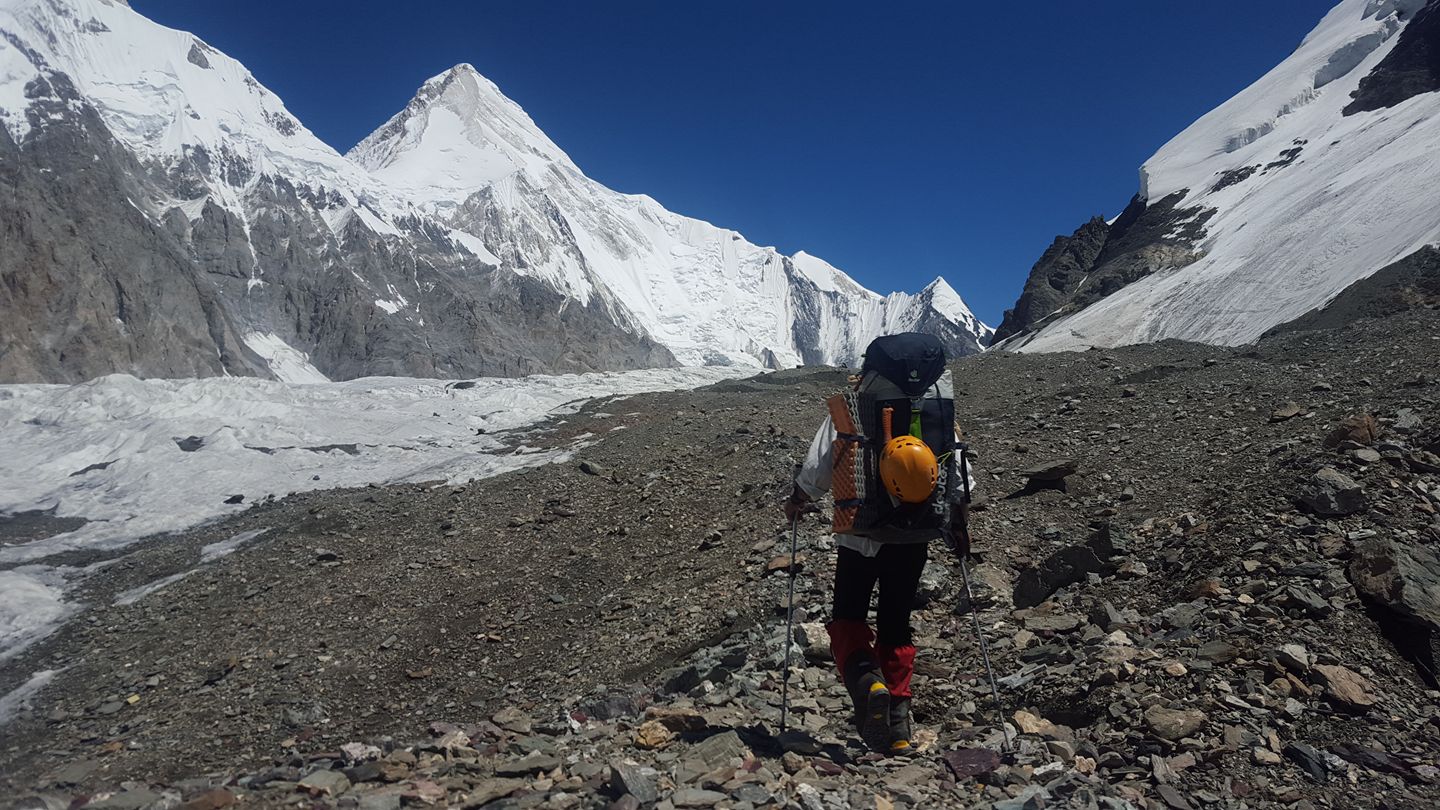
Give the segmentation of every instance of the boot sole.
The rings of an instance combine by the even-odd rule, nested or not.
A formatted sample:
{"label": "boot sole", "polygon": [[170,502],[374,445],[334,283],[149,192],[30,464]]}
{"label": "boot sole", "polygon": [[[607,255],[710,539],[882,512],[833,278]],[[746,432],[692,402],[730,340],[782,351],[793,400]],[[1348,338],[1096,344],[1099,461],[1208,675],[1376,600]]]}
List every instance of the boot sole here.
{"label": "boot sole", "polygon": [[865,712],[860,733],[863,740],[872,750],[880,752],[889,752],[891,743],[891,732],[889,719],[891,698],[889,691],[883,684],[876,683],[871,688],[867,696]]}

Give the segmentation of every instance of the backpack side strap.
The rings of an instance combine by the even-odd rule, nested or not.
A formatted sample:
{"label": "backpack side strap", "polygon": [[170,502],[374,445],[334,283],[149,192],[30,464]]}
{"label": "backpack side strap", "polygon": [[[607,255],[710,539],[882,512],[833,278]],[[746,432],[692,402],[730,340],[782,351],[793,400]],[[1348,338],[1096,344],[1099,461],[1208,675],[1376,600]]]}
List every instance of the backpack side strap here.
{"label": "backpack side strap", "polygon": [[836,533],[849,533],[853,531],[856,517],[864,496],[863,444],[868,440],[857,428],[853,396],[838,394],[827,399],[827,406],[838,435],[832,446],[832,492],[835,502],[832,531]]}

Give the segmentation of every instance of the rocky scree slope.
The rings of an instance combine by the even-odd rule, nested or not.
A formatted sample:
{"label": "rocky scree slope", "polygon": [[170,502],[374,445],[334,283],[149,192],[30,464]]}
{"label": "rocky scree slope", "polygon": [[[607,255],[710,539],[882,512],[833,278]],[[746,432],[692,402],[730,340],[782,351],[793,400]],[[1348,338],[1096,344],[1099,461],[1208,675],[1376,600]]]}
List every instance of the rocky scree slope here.
{"label": "rocky scree slope", "polygon": [[973,352],[989,334],[942,279],[915,295],[878,296],[819,259],[755,246],[734,232],[671,213],[647,197],[617,194],[589,179],[496,87],[465,64],[425,84],[413,103],[345,158],[314,136],[243,65],[188,33],[160,27],[117,0],[5,0],[0,3],[0,223],[10,249],[0,259],[0,380],[69,382],[118,371],[143,376],[260,375],[298,381],[378,375],[453,377],[731,363],[758,367],[853,361],[871,336],[916,327],[942,335],[956,355]]}
{"label": "rocky scree slope", "polygon": [[1143,165],[1139,194],[1109,226],[1097,219],[1059,240],[1033,268],[1023,294],[996,332],[1008,348],[1037,351],[1119,345],[1172,338],[1240,345],[1325,304],[1355,282],[1440,241],[1440,227],[1428,189],[1438,182],[1436,153],[1440,148],[1440,72],[1433,57],[1440,49],[1440,2],[1421,0],[1343,0],[1331,10],[1293,53],[1258,81],[1181,132]]}
{"label": "rocky scree slope", "polygon": [[[834,543],[810,520],[801,528],[793,721],[807,736],[777,740],[787,541],[775,503],[839,372],[799,372],[602,404],[514,440],[529,445],[603,435],[578,461],[453,488],[411,486],[309,494],[265,505],[235,519],[144,545],[90,581],[89,613],[7,666],[7,691],[31,672],[56,671],[0,737],[4,792],[56,807],[87,800],[125,806],[295,805],[391,807],[426,803],[494,807],[1144,807],[1429,807],[1440,799],[1440,695],[1433,680],[1440,559],[1440,328],[1425,310],[1337,330],[1284,333],[1241,351],[1179,343],[1050,355],[986,354],[955,365],[963,425],[979,456],[983,501],[975,515],[977,601],[1018,752],[1004,759],[968,614],[950,562],[937,547],[914,620],[921,651],[915,707],[923,750],[914,760],[880,761],[858,749],[823,649]],[[129,604],[113,605],[115,595],[195,567],[205,545],[263,529],[247,546]]]}

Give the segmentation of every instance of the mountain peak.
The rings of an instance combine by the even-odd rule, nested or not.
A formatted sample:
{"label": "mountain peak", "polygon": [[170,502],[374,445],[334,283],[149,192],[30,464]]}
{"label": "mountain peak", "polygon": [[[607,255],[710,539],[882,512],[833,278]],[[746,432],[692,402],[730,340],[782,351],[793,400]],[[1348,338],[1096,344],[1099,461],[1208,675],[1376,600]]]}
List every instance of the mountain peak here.
{"label": "mountain peak", "polygon": [[351,150],[347,156],[395,187],[423,193],[424,197],[459,202],[496,181],[521,171],[540,178],[554,165],[575,169],[569,157],[541,131],[528,114],[472,65],[463,62],[426,81],[403,110]]}

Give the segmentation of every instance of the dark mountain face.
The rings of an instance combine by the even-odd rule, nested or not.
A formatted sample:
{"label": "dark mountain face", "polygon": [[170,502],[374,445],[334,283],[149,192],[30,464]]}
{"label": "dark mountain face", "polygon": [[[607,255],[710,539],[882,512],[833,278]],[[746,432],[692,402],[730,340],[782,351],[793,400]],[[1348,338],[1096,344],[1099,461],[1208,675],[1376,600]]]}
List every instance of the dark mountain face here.
{"label": "dark mountain face", "polygon": [[141,167],[116,143],[88,105],[79,116],[69,110],[80,101],[66,76],[54,75],[29,87],[31,131],[21,145],[0,127],[0,223],[5,247],[0,256],[0,381],[76,381],[119,371],[151,376],[195,376],[262,373],[263,363],[246,350],[227,312],[216,302],[216,285],[194,270],[189,249],[170,228],[141,212],[131,201],[144,198]]}
{"label": "dark mountain face", "polygon": [[1420,10],[1401,33],[1398,43],[1371,73],[1362,80],[1352,102],[1343,110],[1346,115],[1389,108],[1417,95],[1440,90],[1440,0],[1433,0]]}
{"label": "dark mountain face", "polygon": [[1002,322],[995,332],[996,342],[1027,330],[1068,303],[1090,271],[1104,246],[1109,227],[1103,217],[1094,217],[1068,237],[1058,236],[1031,270],[1023,291],[1014,308],[1006,311]]}
{"label": "dark mountain face", "polygon": [[1009,310],[995,334],[995,342],[1036,329],[1054,316],[1081,309],[1159,270],[1187,265],[1198,257],[1195,246],[1206,236],[1205,225],[1214,211],[1198,208],[1176,208],[1186,192],[1178,192],[1152,205],[1136,196],[1121,215],[1108,225],[1103,218],[1095,217],[1069,237],[1058,237],[1032,270],[1015,308]]}

